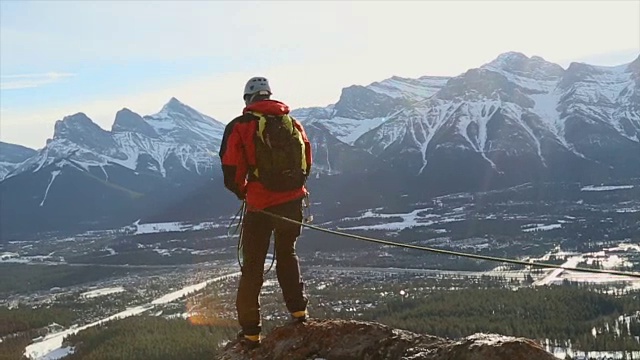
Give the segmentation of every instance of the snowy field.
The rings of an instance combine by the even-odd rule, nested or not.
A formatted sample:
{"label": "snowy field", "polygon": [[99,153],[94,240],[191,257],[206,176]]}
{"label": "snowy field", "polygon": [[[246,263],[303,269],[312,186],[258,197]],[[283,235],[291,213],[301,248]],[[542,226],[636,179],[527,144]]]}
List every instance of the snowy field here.
{"label": "snowy field", "polygon": [[97,289],[85,292],[79,295],[82,297],[87,299],[89,298],[93,298],[123,292],[126,290],[122,287],[113,287],[109,288],[105,288]]}
{"label": "snowy field", "polygon": [[551,224],[547,225],[541,224],[536,224],[534,225],[529,225],[524,227],[522,231],[525,232],[546,231],[561,228],[563,224]]}
{"label": "snowy field", "polygon": [[[341,226],[338,222],[338,230],[380,230],[397,232],[408,228],[421,227],[425,227],[440,224],[463,221],[467,218],[463,207],[457,208],[446,214],[442,215],[431,213],[434,208],[428,207],[426,208],[419,208],[407,213],[384,213],[380,211],[382,209],[371,209],[366,211],[360,216],[344,218],[341,222],[349,222],[376,219],[381,222],[388,218],[389,222],[381,223],[370,225],[346,226]],[[445,229],[437,229],[441,232]]]}
{"label": "snowy field", "polygon": [[[534,286],[554,285],[560,285],[566,280],[574,282],[580,282],[596,284],[614,284],[627,283],[626,290],[631,290],[640,289],[640,278],[616,275],[583,272],[567,270],[565,268],[575,267],[582,263],[593,264],[596,260],[601,265],[603,269],[617,269],[621,267],[629,267],[634,265],[624,257],[617,254],[617,252],[636,252],[640,253],[640,244],[621,244],[615,247],[605,249],[601,251],[576,255],[567,256],[565,263],[561,265],[564,268],[551,270],[547,275],[533,283]],[[560,252],[554,252],[534,261],[543,261],[548,260],[551,255],[559,256]]]}
{"label": "snowy field", "polygon": [[47,255],[41,255],[23,256],[17,253],[13,252],[4,252],[0,254],[0,263],[17,263],[21,264],[36,263],[59,263],[64,262],[64,259],[58,256],[54,256],[54,252]]}
{"label": "snowy field", "polygon": [[[433,207],[426,207],[417,209],[404,213],[385,213],[380,209],[370,209],[365,211],[362,215],[353,217],[347,217],[336,223],[338,231],[370,230],[385,231],[396,233],[406,229],[421,227],[430,227],[455,222],[459,222],[467,220],[467,207],[458,207],[444,214],[435,213]],[[527,232],[548,231],[562,228],[564,223],[569,223],[574,220],[559,220],[552,223],[533,223],[522,226],[522,232]],[[364,225],[346,226],[341,224],[354,222],[367,221],[375,220],[376,224]],[[504,217],[508,220],[529,220],[529,217]],[[446,229],[431,228],[434,232],[443,234],[448,233]],[[487,220],[495,219],[495,216],[488,216]]]}
{"label": "snowy field", "polygon": [[608,186],[600,185],[602,186],[589,186],[583,187],[582,186],[581,191],[605,191],[624,190],[632,189],[635,187],[632,185]]}
{"label": "snowy field", "polygon": [[132,225],[134,228],[134,234],[136,235],[169,232],[180,232],[204,230],[208,230],[227,226],[214,222],[204,222],[196,224],[192,224],[183,222],[150,223],[141,224],[137,222]]}

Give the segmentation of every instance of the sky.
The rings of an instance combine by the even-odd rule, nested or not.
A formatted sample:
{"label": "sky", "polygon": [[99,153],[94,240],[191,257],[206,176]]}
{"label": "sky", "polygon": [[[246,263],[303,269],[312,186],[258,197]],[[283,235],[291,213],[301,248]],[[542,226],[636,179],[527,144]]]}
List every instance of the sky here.
{"label": "sky", "polygon": [[269,79],[275,98],[285,101],[293,108],[328,105],[338,101],[342,88],[355,84],[365,85],[394,76],[457,75],[491,61],[504,52],[517,51],[529,56],[538,56],[566,67],[573,61],[608,66],[630,63],[640,54],[640,0],[636,1],[454,1],[269,1],[34,1],[0,0],[0,140],[40,149],[53,134],[54,124],[65,116],[83,112],[104,129],[110,129],[117,111],[125,107],[143,115],[157,113],[171,96],[224,123],[237,116],[243,107],[242,94],[244,83],[252,76],[264,76]]}

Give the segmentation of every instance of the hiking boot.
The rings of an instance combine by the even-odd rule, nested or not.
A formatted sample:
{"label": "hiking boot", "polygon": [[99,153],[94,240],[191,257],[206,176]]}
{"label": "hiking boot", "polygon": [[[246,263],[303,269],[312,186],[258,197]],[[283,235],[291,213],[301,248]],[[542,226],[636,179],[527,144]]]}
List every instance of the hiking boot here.
{"label": "hiking boot", "polygon": [[254,349],[260,346],[260,335],[245,335],[244,332],[240,331],[237,335],[238,343],[240,343],[242,347],[243,347],[250,350]]}
{"label": "hiking boot", "polygon": [[301,311],[295,312],[291,314],[291,323],[296,324],[298,324],[306,322],[308,315],[306,311],[307,310],[305,310]]}

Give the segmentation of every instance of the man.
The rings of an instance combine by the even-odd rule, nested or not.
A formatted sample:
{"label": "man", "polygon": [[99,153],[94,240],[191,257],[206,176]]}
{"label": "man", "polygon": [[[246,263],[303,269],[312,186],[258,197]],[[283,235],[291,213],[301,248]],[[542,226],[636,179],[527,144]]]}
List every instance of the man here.
{"label": "man", "polygon": [[305,322],[307,299],[300,274],[299,261],[295,251],[295,244],[302,227],[257,211],[262,210],[300,222],[302,218],[302,202],[307,193],[305,183],[311,168],[311,148],[302,125],[290,116],[288,106],[281,102],[270,99],[272,93],[267,79],[263,77],[254,77],[247,82],[244,92],[245,107],[242,115],[234,119],[226,126],[219,154],[221,159],[225,187],[247,203],[247,212],[244,218],[242,236],[242,273],[238,289],[236,303],[239,323],[242,329],[239,338],[250,346],[256,346],[260,343],[261,321],[259,296],[263,282],[264,264],[272,232],[275,236],[276,273],[286,305],[294,322]]}

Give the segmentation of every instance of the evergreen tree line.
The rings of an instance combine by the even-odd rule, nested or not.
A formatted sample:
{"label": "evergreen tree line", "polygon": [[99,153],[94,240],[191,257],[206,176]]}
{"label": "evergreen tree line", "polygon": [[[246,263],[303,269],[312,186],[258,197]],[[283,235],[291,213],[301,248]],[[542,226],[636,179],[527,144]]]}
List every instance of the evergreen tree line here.
{"label": "evergreen tree line", "polygon": [[144,269],[121,268],[109,267],[76,267],[67,265],[45,266],[36,266],[25,264],[10,264],[0,264],[0,297],[16,293],[29,293],[34,291],[49,290],[55,287],[66,287],[80,284],[93,282],[101,279],[113,277],[120,277],[130,273],[148,271]]}
{"label": "evergreen tree line", "polygon": [[214,359],[221,345],[226,341],[235,337],[236,328],[225,326],[196,326],[183,319],[166,319],[161,317],[147,316],[137,316],[106,323],[102,325],[90,328],[64,338],[64,346],[75,346],[75,352],[64,359],[74,360],[78,359],[89,360],[133,359],[166,360],[180,359],[189,360]]}
{"label": "evergreen tree line", "polygon": [[35,330],[46,326],[52,323],[57,323],[65,327],[70,325],[76,317],[73,311],[66,308],[54,307],[27,308],[23,307],[14,309],[9,309],[4,307],[0,307],[0,337],[30,330]]}
{"label": "evergreen tree line", "polygon": [[[640,310],[640,292],[630,293],[620,296],[613,296],[593,291],[583,287],[564,286],[560,287],[524,288],[515,291],[508,289],[468,289],[453,291],[441,291],[418,298],[393,299],[363,314],[362,318],[379,322],[398,328],[450,338],[459,338],[479,332],[518,336],[536,339],[551,339],[563,342],[569,341],[581,350],[640,350],[640,344],[637,339],[640,322],[639,318],[633,318],[628,322],[615,324],[616,319],[623,314],[634,314]],[[608,331],[603,331],[594,337],[591,329],[601,329],[609,321]],[[621,330],[619,334],[614,330],[616,325]]]}
{"label": "evergreen tree line", "polygon": [[16,335],[3,338],[3,340],[0,344],[0,360],[15,360],[26,359],[23,355],[26,347],[32,342],[32,339],[38,336],[38,332],[34,330],[23,332]]}

